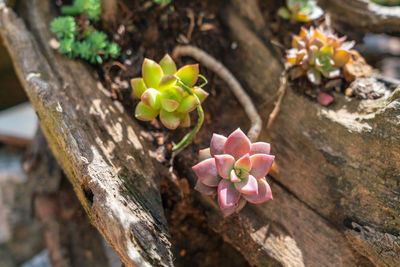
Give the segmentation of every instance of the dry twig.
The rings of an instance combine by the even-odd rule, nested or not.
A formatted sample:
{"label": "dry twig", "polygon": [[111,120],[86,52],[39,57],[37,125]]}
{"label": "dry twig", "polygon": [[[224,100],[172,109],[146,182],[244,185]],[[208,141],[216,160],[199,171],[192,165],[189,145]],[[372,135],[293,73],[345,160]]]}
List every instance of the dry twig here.
{"label": "dry twig", "polygon": [[207,53],[199,48],[194,46],[176,46],[172,54],[173,58],[178,58],[182,56],[189,56],[194,58],[204,66],[208,68],[214,72],[226,82],[229,86],[231,90],[238,100],[243,107],[245,111],[251,122],[251,126],[248,132],[248,136],[251,141],[256,141],[261,131],[262,122],[261,118],[256,109],[254,103],[234,76],[223,64]]}
{"label": "dry twig", "polygon": [[277,116],[279,112],[281,103],[283,99],[286,89],[287,82],[287,78],[286,71],[283,71],[280,78],[280,86],[277,92],[278,98],[274,108],[270,114],[269,117],[267,125],[267,129],[269,129]]}

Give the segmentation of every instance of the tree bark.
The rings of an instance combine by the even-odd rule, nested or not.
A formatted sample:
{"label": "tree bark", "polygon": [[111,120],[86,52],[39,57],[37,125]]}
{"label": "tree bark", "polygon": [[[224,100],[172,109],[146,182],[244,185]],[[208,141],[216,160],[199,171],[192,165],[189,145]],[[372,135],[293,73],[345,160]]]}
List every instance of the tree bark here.
{"label": "tree bark", "polygon": [[[79,199],[93,224],[116,251],[127,266],[172,266],[169,237],[159,194],[159,179],[153,168],[142,139],[138,134],[138,126],[122,109],[108,98],[90,70],[81,62],[69,60],[49,47],[51,36],[49,25],[52,19],[48,1],[33,1],[25,2],[25,22],[3,4],[0,9],[0,31],[12,57],[18,75],[38,115],[43,132],[58,162],[70,180]],[[30,31],[24,24],[30,24]]]}

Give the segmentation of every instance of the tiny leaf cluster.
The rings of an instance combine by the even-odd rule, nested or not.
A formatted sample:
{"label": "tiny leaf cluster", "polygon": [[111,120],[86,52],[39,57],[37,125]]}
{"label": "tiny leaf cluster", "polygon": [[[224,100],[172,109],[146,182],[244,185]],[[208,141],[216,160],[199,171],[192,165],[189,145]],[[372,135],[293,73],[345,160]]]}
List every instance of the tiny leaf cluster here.
{"label": "tiny leaf cluster", "polygon": [[195,109],[202,102],[207,98],[208,93],[199,86],[195,86],[199,76],[199,68],[198,64],[188,65],[184,66],[177,70],[176,65],[172,58],[168,54],[163,57],[159,63],[146,58],[143,63],[142,68],[142,78],[135,78],[131,80],[134,95],[141,100],[137,106],[135,112],[135,117],[140,120],[147,121],[151,121],[159,115],[162,124],[169,129],[175,129],[179,126],[185,127],[189,127],[191,123],[189,113]]}
{"label": "tiny leaf cluster", "polygon": [[[114,42],[107,41],[107,35],[103,32],[97,30],[90,24],[90,20],[97,21],[101,13],[101,0],[75,0],[72,6],[63,6],[61,9],[62,14],[68,16],[62,16],[54,19],[50,26],[50,30],[55,33],[60,45],[59,50],[61,54],[65,54],[72,58],[81,58],[93,64],[100,64],[109,58],[117,58],[120,53],[120,47]],[[84,29],[80,29],[75,19],[70,15],[78,15],[81,14],[85,14],[89,22],[87,27]]]}
{"label": "tiny leaf cluster", "polygon": [[314,29],[312,26],[309,30],[302,28],[299,35],[295,35],[292,40],[292,48],[286,52],[286,62],[293,67],[290,72],[291,79],[295,79],[301,76],[306,75],[309,81],[314,84],[320,84],[323,77],[330,79],[338,77],[341,75],[341,68],[349,62],[351,57],[350,49],[354,46],[354,42],[345,42],[346,37],[342,37],[340,38],[336,35],[326,32],[321,28]]}
{"label": "tiny leaf cluster", "polygon": [[315,0],[286,0],[286,7],[279,8],[278,13],[282,18],[294,21],[305,22],[311,21],[316,19],[323,15],[323,11],[317,4]]}
{"label": "tiny leaf cluster", "polygon": [[153,2],[160,5],[164,4],[168,4],[173,0],[153,0]]}

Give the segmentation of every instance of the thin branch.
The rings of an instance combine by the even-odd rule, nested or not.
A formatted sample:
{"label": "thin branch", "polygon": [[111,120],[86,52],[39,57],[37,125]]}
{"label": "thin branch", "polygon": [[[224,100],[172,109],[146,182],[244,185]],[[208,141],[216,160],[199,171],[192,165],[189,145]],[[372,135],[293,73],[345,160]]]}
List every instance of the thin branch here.
{"label": "thin branch", "polygon": [[265,128],[269,129],[276,118],[278,114],[280,109],[281,103],[283,99],[286,89],[287,82],[287,78],[286,71],[283,71],[280,78],[280,86],[277,92],[278,98],[274,108],[270,114],[269,117],[267,125],[267,127]]}
{"label": "thin branch", "polygon": [[207,53],[199,48],[194,46],[176,46],[172,54],[173,58],[178,58],[182,56],[189,56],[194,58],[204,66],[208,68],[214,72],[222,79],[228,84],[231,90],[238,100],[243,107],[245,111],[251,122],[251,126],[248,132],[248,136],[251,141],[256,141],[261,131],[262,121],[260,115],[259,115],[253,102],[251,99],[237,80],[233,75],[223,64]]}

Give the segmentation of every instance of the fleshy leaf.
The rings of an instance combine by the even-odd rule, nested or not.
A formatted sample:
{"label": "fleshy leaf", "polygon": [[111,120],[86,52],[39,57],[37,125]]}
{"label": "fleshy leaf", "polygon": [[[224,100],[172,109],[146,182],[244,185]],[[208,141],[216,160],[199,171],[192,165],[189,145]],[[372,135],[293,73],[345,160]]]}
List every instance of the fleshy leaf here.
{"label": "fleshy leaf", "polygon": [[312,68],[307,71],[307,77],[310,82],[317,85],[321,83],[321,74],[317,69],[313,68]]}
{"label": "fleshy leaf", "polygon": [[170,99],[174,100],[178,102],[182,101],[184,94],[183,89],[177,86],[173,86],[173,87],[168,88],[162,91],[161,94],[161,98],[164,99]]}
{"label": "fleshy leaf", "polygon": [[160,119],[163,125],[167,128],[171,130],[172,130],[176,129],[179,125],[181,121],[179,117],[176,113],[177,112],[169,112],[163,109],[161,109],[160,112]]}
{"label": "fleshy leaf", "polygon": [[236,212],[236,213],[243,209],[247,202],[244,198],[240,198],[239,202],[234,205],[234,206],[224,209],[221,210],[224,216],[225,217],[226,217]]}
{"label": "fleshy leaf", "polygon": [[161,91],[168,88],[173,86],[175,85],[177,81],[177,77],[176,77],[173,75],[164,75],[161,80],[158,89]]}
{"label": "fleshy leaf", "polygon": [[257,195],[258,193],[258,185],[257,180],[254,176],[250,175],[246,178],[242,179],[242,181],[235,183],[234,184],[235,188],[240,192],[244,194],[253,195]]}
{"label": "fleshy leaf", "polygon": [[203,88],[198,87],[194,87],[194,91],[193,89],[194,94],[198,97],[201,103],[209,96],[209,93],[202,89]]}
{"label": "fleshy leaf", "polygon": [[334,98],[330,95],[326,93],[322,92],[320,92],[317,97],[317,101],[322,105],[324,106],[328,106],[332,101],[333,103]]}
{"label": "fleshy leaf", "polygon": [[151,108],[156,110],[160,109],[161,105],[160,98],[160,92],[156,90],[153,88],[149,88],[142,94],[141,99],[144,104]]}
{"label": "fleshy leaf", "polygon": [[256,142],[251,144],[250,155],[259,154],[270,154],[270,144],[265,142]]}
{"label": "fleshy leaf", "polygon": [[169,112],[173,112],[174,111],[178,108],[179,104],[177,101],[170,99],[161,99],[161,107],[165,110]]}
{"label": "fleshy leaf", "polygon": [[341,68],[339,67],[343,67],[350,59],[350,53],[346,50],[342,49],[338,49],[333,57],[334,63],[335,61],[335,66]]}
{"label": "fleshy leaf", "polygon": [[142,78],[133,78],[135,79],[131,79],[130,83],[133,90],[133,95],[140,99],[144,91],[147,89]]}
{"label": "fleshy leaf", "polygon": [[258,186],[258,193],[257,195],[253,195],[243,194],[243,197],[248,201],[252,203],[257,204],[263,203],[270,200],[273,200],[273,198],[271,190],[269,185],[265,179],[263,178],[257,180]]}
{"label": "fleshy leaf", "polygon": [[194,110],[197,106],[199,104],[196,98],[192,95],[187,95],[189,96],[184,97],[179,106],[177,109],[178,112],[190,112]]}
{"label": "fleshy leaf", "polygon": [[234,183],[242,181],[240,179],[236,174],[235,170],[233,169],[232,168],[230,175],[230,181]]}
{"label": "fleshy leaf", "polygon": [[218,134],[213,134],[210,144],[210,151],[212,156],[219,155],[224,153],[224,146],[227,139],[226,137]]}
{"label": "fleshy leaf", "polygon": [[235,189],[231,182],[230,182],[226,180],[222,180],[219,182],[218,189],[218,202],[221,209],[222,210],[233,206],[238,203],[241,194]]}
{"label": "fleshy leaf", "polygon": [[145,121],[150,121],[154,119],[159,113],[159,111],[157,110],[152,109],[146,105],[142,102],[139,102],[135,110],[135,117],[140,120]]}
{"label": "fleshy leaf", "polygon": [[252,164],[252,168],[250,172],[251,176],[252,175],[257,179],[265,177],[271,168],[272,164],[274,160],[275,156],[271,155],[261,154],[255,154],[251,156],[250,157]]}
{"label": "fleshy leaf", "polygon": [[210,158],[205,160],[204,160],[192,167],[192,169],[195,173],[200,181],[204,184],[211,187],[216,187],[221,179],[218,176],[218,174],[214,158]]}
{"label": "fleshy leaf", "polygon": [[191,123],[191,121],[189,113],[185,113],[181,118],[181,121],[180,126],[183,127],[190,127]]}
{"label": "fleshy leaf", "polygon": [[181,79],[184,84],[190,87],[192,87],[197,81],[199,73],[199,68],[198,64],[194,64],[192,65],[188,65],[184,66],[177,71],[175,75],[180,79]]}
{"label": "fleshy leaf", "polygon": [[172,75],[176,73],[176,65],[172,58],[168,55],[170,54],[166,54],[162,59],[161,58],[160,65],[164,73],[164,74],[168,74]]}
{"label": "fleshy leaf", "polygon": [[249,154],[247,154],[245,155],[236,161],[234,165],[235,169],[239,169],[247,171],[247,172],[251,170],[252,166],[252,165]]}
{"label": "fleshy leaf", "polygon": [[231,155],[236,159],[238,159],[244,155],[250,152],[251,143],[247,136],[244,134],[240,128],[239,128],[230,134],[224,146],[224,153],[227,154]]}
{"label": "fleshy leaf", "polygon": [[214,156],[217,169],[220,176],[225,179],[229,179],[230,173],[234,165],[235,161],[235,160],[231,155],[223,154],[221,155],[216,155]]}
{"label": "fleshy leaf", "polygon": [[285,19],[290,19],[291,17],[290,11],[286,8],[284,7],[282,7],[278,9],[278,15]]}
{"label": "fleshy leaf", "polygon": [[212,157],[210,153],[210,148],[205,148],[207,149],[203,149],[199,151],[199,161],[203,161],[204,160]]}
{"label": "fleshy leaf", "polygon": [[150,59],[145,58],[143,62],[142,69],[142,74],[144,82],[148,89],[149,88],[155,88],[157,89],[160,82],[163,76],[163,71],[160,65],[158,64],[154,61]]}
{"label": "fleshy leaf", "polygon": [[217,188],[215,187],[211,187],[204,184],[198,179],[194,188],[196,190],[201,193],[208,195],[216,195],[217,191]]}

